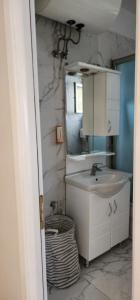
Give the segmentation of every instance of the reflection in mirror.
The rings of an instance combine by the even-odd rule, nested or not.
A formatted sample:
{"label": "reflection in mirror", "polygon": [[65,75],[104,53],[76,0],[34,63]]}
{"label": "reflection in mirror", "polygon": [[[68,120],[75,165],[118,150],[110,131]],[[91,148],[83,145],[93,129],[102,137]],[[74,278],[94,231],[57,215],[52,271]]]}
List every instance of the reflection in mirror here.
{"label": "reflection in mirror", "polygon": [[67,153],[72,155],[81,154],[87,153],[95,151],[106,151],[106,137],[98,137],[88,136],[83,134],[83,100],[84,102],[83,95],[83,91],[82,76],[81,76],[77,74],[72,76],[68,75],[65,76],[66,100],[66,112],[65,110],[66,116],[66,126],[67,148]]}
{"label": "reflection in mirror", "polygon": [[83,95],[82,80],[80,76],[74,76],[66,75],[65,81],[66,85],[66,125],[67,145],[67,150],[68,154],[81,154],[83,151],[82,142],[83,144],[83,139],[84,139],[85,145],[85,152],[89,151],[87,150],[88,145],[88,141],[86,137],[81,140],[80,133],[82,128],[83,110]]}
{"label": "reflection in mirror", "polygon": [[83,89],[82,82],[74,82],[74,101],[75,109],[75,113],[79,113],[83,114]]}

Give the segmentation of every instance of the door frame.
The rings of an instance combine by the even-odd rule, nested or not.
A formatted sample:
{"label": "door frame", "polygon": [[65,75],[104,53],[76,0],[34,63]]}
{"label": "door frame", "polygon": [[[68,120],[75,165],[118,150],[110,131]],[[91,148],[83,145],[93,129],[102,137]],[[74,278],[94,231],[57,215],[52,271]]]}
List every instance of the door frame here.
{"label": "door frame", "polygon": [[136,3],[136,45],[135,78],[135,87],[134,120],[134,159],[133,176],[134,174],[133,187],[133,259],[132,282],[132,300],[139,300],[140,296],[140,261],[139,257],[140,253],[140,232],[139,228],[140,224],[140,218],[139,214],[140,210],[140,203],[139,199],[140,191],[140,181],[139,183],[140,173],[140,29],[139,31],[140,25],[140,1],[137,0]]}
{"label": "door frame", "polygon": [[133,55],[130,55],[116,59],[113,59],[112,62],[112,68],[115,69],[116,69],[116,65],[117,65],[128,62],[134,60],[135,60],[135,54],[131,54]]}
{"label": "door frame", "polygon": [[[32,60],[33,75],[34,91],[34,101],[35,109],[36,129],[36,134],[37,150],[38,170],[38,179],[39,195],[44,195],[43,186],[43,176],[42,155],[41,134],[40,116],[39,97],[39,84],[38,75],[37,54],[37,48],[36,33],[35,12],[35,5],[34,1],[30,0],[30,26],[31,30]],[[46,267],[46,259],[45,238],[45,228],[41,229],[41,245],[42,261],[42,265],[43,285],[43,294],[44,300],[47,300],[47,288]],[[44,204],[44,208],[45,210],[45,206]]]}

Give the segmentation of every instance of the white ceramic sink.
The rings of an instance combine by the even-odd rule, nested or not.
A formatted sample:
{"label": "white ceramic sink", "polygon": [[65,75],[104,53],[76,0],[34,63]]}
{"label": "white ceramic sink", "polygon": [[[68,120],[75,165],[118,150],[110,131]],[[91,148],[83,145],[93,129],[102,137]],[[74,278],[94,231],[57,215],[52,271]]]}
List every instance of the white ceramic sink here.
{"label": "white ceramic sink", "polygon": [[68,176],[66,176],[66,182],[73,185],[85,190],[95,192],[101,196],[105,197],[113,195],[117,193],[121,190],[124,185],[132,176],[131,174],[119,171],[109,169],[105,169],[105,170],[98,172],[97,172],[95,176],[91,176],[89,171],[83,172]]}

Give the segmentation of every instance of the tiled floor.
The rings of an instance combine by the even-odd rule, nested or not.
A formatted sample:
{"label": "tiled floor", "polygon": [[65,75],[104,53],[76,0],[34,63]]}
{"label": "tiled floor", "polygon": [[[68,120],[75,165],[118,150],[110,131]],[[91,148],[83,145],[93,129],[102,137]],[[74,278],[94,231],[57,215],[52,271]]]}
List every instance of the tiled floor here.
{"label": "tiled floor", "polygon": [[130,240],[127,240],[120,245],[115,247],[109,252],[103,255],[92,262],[88,268],[84,267],[81,263],[81,275],[79,281],[71,287],[67,289],[61,290],[57,289],[53,287],[49,287],[49,300],[110,300],[131,300],[132,270],[132,244]]}

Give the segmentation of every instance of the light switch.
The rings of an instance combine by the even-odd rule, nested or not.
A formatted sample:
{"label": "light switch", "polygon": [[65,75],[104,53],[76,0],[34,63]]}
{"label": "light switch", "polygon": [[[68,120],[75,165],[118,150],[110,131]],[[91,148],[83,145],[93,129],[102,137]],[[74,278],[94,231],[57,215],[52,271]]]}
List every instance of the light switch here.
{"label": "light switch", "polygon": [[56,143],[59,144],[63,144],[64,143],[64,139],[63,126],[61,125],[57,125],[56,128]]}

